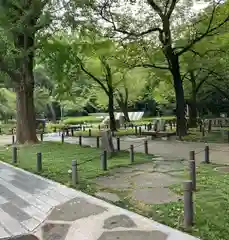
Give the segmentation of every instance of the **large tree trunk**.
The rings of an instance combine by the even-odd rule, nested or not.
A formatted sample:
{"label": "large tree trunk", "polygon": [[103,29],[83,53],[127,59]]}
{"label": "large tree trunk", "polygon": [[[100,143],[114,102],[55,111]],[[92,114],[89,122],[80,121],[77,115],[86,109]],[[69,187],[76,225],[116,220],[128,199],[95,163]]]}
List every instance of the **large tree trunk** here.
{"label": "large tree trunk", "polygon": [[187,133],[187,128],[185,116],[185,103],[183,86],[181,77],[180,72],[179,60],[177,56],[173,55],[171,63],[171,71],[173,78],[174,85],[176,98],[176,107],[177,127],[177,135],[180,137],[185,136]]}
{"label": "large tree trunk", "polygon": [[108,95],[109,101],[108,106],[108,110],[110,121],[110,130],[115,131],[116,131],[116,124],[114,112],[114,102],[113,91],[109,91],[109,97]]}
{"label": "large tree trunk", "polygon": [[17,60],[17,67],[19,72],[18,79],[13,80],[16,82],[16,102],[17,100],[16,108],[17,112],[16,117],[17,121],[16,130],[16,134],[17,142],[21,144],[28,143],[34,143],[38,142],[36,134],[36,123],[34,103],[34,95],[33,97],[34,89],[34,77],[33,73],[34,57],[34,49],[33,51],[35,35],[27,36],[23,34],[19,34],[15,39],[15,43],[16,47],[22,51],[26,51],[28,55],[22,57]]}

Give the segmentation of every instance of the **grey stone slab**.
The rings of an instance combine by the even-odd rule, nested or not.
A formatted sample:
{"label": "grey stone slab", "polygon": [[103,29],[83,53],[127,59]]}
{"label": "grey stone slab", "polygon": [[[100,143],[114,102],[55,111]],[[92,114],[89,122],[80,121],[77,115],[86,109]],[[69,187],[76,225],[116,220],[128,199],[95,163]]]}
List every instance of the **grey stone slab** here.
{"label": "grey stone slab", "polygon": [[139,201],[143,202],[146,204],[160,204],[172,202],[175,202],[181,199],[180,196],[177,195],[171,191],[167,188],[147,188],[143,189],[136,189],[131,193],[131,197],[136,200]]}
{"label": "grey stone slab", "polygon": [[104,225],[103,228],[108,229],[112,229],[120,227],[127,228],[133,228],[138,226],[134,223],[134,222],[129,216],[125,215],[115,215],[117,216],[113,216],[109,218],[104,221]]}
{"label": "grey stone slab", "polygon": [[84,199],[82,198],[75,198],[71,200],[54,208],[48,217],[49,220],[53,220],[62,221],[60,220],[67,221],[74,221],[81,218],[88,217],[92,215],[96,215],[102,213],[108,209],[104,208],[95,204],[90,203]]}
{"label": "grey stone slab", "polygon": [[119,231],[105,232],[100,236],[98,240],[138,240],[166,240],[168,236],[164,233],[159,231],[143,231],[131,230],[129,231]]}
{"label": "grey stone slab", "polygon": [[16,206],[10,202],[4,204],[2,204],[1,207],[3,211],[7,213],[13,218],[19,221],[19,222],[27,220],[31,218],[33,216],[31,216],[26,213],[21,209]]}
{"label": "grey stone slab", "polygon": [[10,237],[10,235],[1,225],[0,228],[0,239]]}
{"label": "grey stone slab", "polygon": [[41,239],[48,240],[65,240],[67,234],[70,226],[69,224],[62,224],[50,223],[46,223],[42,228],[42,232],[43,238]]}
{"label": "grey stone slab", "polygon": [[24,235],[16,236],[9,238],[5,238],[1,240],[39,240],[36,236],[29,234],[28,235]]}
{"label": "grey stone slab", "polygon": [[31,232],[33,231],[40,225],[41,221],[39,221],[34,218],[30,218],[30,219],[20,222],[20,224],[24,226],[27,230]]}
{"label": "grey stone slab", "polygon": [[125,190],[131,187],[131,183],[126,179],[126,176],[121,177],[117,177],[111,176],[112,177],[101,176],[103,177],[99,177],[94,180],[94,183],[100,186],[108,188],[113,188],[118,189]]}
{"label": "grey stone slab", "polygon": [[1,196],[0,197],[0,205],[6,203],[10,201],[5,198]]}
{"label": "grey stone slab", "polygon": [[113,202],[117,202],[121,200],[120,199],[118,195],[114,193],[104,192],[98,192],[94,195],[97,197]]}
{"label": "grey stone slab", "polygon": [[5,199],[12,202],[13,203],[19,207],[25,207],[29,206],[29,203],[24,200],[18,196],[15,192],[11,191],[7,188],[1,184],[0,185],[0,195]]}

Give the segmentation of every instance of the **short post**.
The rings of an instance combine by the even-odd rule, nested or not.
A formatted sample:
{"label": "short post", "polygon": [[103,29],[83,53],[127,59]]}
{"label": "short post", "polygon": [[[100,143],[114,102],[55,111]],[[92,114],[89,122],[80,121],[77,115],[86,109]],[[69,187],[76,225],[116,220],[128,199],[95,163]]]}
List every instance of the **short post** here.
{"label": "short post", "polygon": [[77,161],[76,160],[72,160],[72,184],[75,188],[76,184],[78,184],[79,181],[78,176]]}
{"label": "short post", "polygon": [[107,171],[107,151],[104,151],[102,155],[101,154],[101,159],[102,169],[103,171]]}
{"label": "short post", "polygon": [[205,128],[203,123],[202,130],[202,135],[204,138],[205,134]]}
{"label": "short post", "polygon": [[227,131],[227,138],[229,144],[229,131]]}
{"label": "short post", "polygon": [[209,146],[205,146],[205,161],[204,162],[208,164],[210,163],[209,154]]}
{"label": "short post", "polygon": [[79,139],[79,145],[82,146],[82,136],[80,134]]}
{"label": "short post", "polygon": [[83,126],[83,131],[85,131],[85,126]]}
{"label": "short post", "polygon": [[195,151],[190,151],[189,154],[189,160],[195,160]]}
{"label": "short post", "polygon": [[61,139],[62,145],[64,142],[64,132],[63,134],[62,132]]}
{"label": "short post", "polygon": [[43,153],[39,152],[37,154],[37,172],[41,172],[42,170],[42,154]]}
{"label": "short post", "polygon": [[12,144],[16,143],[15,142],[15,137],[16,136],[12,135]]}
{"label": "short post", "polygon": [[195,160],[191,160],[190,159],[189,164],[190,178],[192,182],[192,191],[196,191],[196,167]]}
{"label": "short post", "polygon": [[148,154],[148,141],[146,139],[144,142],[144,150],[145,154]]}
{"label": "short post", "polygon": [[53,131],[55,134],[57,130],[56,127],[54,127]]}
{"label": "short post", "polygon": [[100,146],[100,137],[98,135],[96,138],[96,145],[98,149]]}
{"label": "short post", "polygon": [[134,161],[134,146],[132,145],[130,145],[130,163],[132,164]]}
{"label": "short post", "polygon": [[91,129],[89,129],[88,136],[91,137]]}
{"label": "short post", "polygon": [[125,125],[124,123],[124,129],[128,128],[127,127],[126,123]]}
{"label": "short post", "polygon": [[133,122],[131,125],[132,130],[134,127]]}
{"label": "short post", "polygon": [[192,182],[190,181],[185,181],[184,184],[184,225],[185,229],[186,229],[190,228],[193,224],[193,220],[194,216],[193,207],[192,190]]}
{"label": "short post", "polygon": [[117,151],[120,151],[120,138],[118,136],[116,140],[117,140]]}
{"label": "short post", "polygon": [[137,126],[135,126],[135,133],[137,136],[138,131]]}
{"label": "short post", "polygon": [[99,126],[98,124],[98,130],[102,129],[101,128],[100,124]]}
{"label": "short post", "polygon": [[142,133],[142,130],[140,125],[139,130],[139,135],[143,134]]}
{"label": "short post", "polygon": [[115,137],[115,131],[110,132],[112,133],[112,137]]}
{"label": "short post", "polygon": [[144,124],[145,130],[147,129],[147,124]]}
{"label": "short post", "polygon": [[40,135],[40,141],[43,142],[43,131]]}
{"label": "short post", "polygon": [[11,129],[11,134],[14,135],[14,128]]}
{"label": "short post", "polygon": [[71,128],[71,136],[74,136],[74,130],[75,129]]}
{"label": "short post", "polygon": [[12,149],[12,163],[15,164],[17,163],[17,148],[15,145]]}
{"label": "short post", "polygon": [[2,129],[0,127],[0,134],[2,134]]}

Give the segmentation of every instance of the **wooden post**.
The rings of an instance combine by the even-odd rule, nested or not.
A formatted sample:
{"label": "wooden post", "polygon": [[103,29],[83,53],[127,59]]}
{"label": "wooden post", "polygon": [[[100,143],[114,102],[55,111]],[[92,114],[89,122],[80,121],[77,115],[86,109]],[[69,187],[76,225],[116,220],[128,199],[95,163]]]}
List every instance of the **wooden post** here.
{"label": "wooden post", "polygon": [[192,190],[192,182],[190,181],[185,181],[184,184],[184,227],[185,229],[189,229],[193,224],[194,215],[193,208]]}
{"label": "wooden post", "polygon": [[135,127],[135,134],[137,135],[138,132],[137,127],[136,125]]}
{"label": "wooden post", "polygon": [[195,151],[190,151],[189,154],[189,160],[195,160]]}
{"label": "wooden post", "polygon": [[98,130],[102,129],[101,128],[100,124],[99,126],[98,124]]}
{"label": "wooden post", "polygon": [[37,166],[36,164],[37,168],[37,172],[41,172],[42,170],[42,154],[43,153],[39,152],[37,154]]}
{"label": "wooden post", "polygon": [[120,151],[120,138],[118,136],[116,140],[117,140],[117,151]]}
{"label": "wooden post", "polygon": [[64,142],[64,132],[63,134],[62,132],[61,139],[62,145]]}
{"label": "wooden post", "polygon": [[71,135],[74,136],[74,130],[75,129],[71,128]]}
{"label": "wooden post", "polygon": [[83,126],[83,131],[85,131],[85,126]]}
{"label": "wooden post", "polygon": [[205,149],[205,158],[204,162],[208,164],[210,163],[210,158],[209,154],[210,156],[209,151],[209,146],[206,146]]}
{"label": "wooden post", "polygon": [[142,130],[140,125],[139,130],[139,135],[143,134],[142,133]]}
{"label": "wooden post", "polygon": [[107,171],[107,151],[104,151],[102,155],[101,154],[101,159],[102,169],[103,171]]}
{"label": "wooden post", "polygon": [[12,149],[12,163],[15,164],[17,163],[17,148],[15,145]]}
{"label": "wooden post", "polygon": [[130,145],[130,163],[132,164],[134,161],[134,146],[132,145]]}
{"label": "wooden post", "polygon": [[40,141],[43,142],[43,133],[41,133],[40,136]]}
{"label": "wooden post", "polygon": [[90,138],[91,136],[91,129],[90,128],[88,133]]}
{"label": "wooden post", "polygon": [[16,143],[15,142],[15,137],[16,136],[12,135],[12,144]]}
{"label": "wooden post", "polygon": [[124,129],[128,128],[127,127],[126,123],[125,125],[124,123]]}
{"label": "wooden post", "polygon": [[99,148],[100,146],[100,137],[98,136],[96,136],[96,147]]}
{"label": "wooden post", "polygon": [[55,133],[56,133],[57,130],[55,126],[53,129],[54,134]]}
{"label": "wooden post", "polygon": [[147,124],[144,124],[145,131],[147,128]]}
{"label": "wooden post", "polygon": [[229,144],[229,131],[227,131],[227,138]]}
{"label": "wooden post", "polygon": [[78,176],[77,161],[76,160],[72,160],[72,184],[75,188],[76,184],[78,184],[79,181]]}
{"label": "wooden post", "polygon": [[146,139],[144,142],[144,150],[145,154],[148,154],[148,141]]}
{"label": "wooden post", "polygon": [[79,139],[79,145],[82,146],[82,136],[80,134]]}

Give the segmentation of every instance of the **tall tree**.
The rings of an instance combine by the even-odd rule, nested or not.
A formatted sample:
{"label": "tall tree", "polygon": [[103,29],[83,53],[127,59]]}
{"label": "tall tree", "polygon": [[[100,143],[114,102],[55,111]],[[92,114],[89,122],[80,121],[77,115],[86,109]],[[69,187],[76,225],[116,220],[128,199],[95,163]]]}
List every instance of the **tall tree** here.
{"label": "tall tree", "polygon": [[[176,98],[177,133],[180,137],[187,133],[185,115],[185,105],[184,92],[180,69],[180,57],[186,52],[191,50],[194,45],[206,37],[211,36],[217,32],[229,19],[228,0],[225,4],[219,5],[224,1],[210,1],[207,10],[202,14],[196,14],[192,9],[192,5],[191,1],[168,0],[161,0],[129,1],[125,1],[105,0],[103,1],[99,1],[95,7],[93,4],[93,9],[99,14],[102,19],[109,23],[109,27],[113,29],[116,32],[124,34],[128,38],[141,38],[144,36],[149,44],[150,40],[156,45],[160,44],[162,52],[167,62],[167,66],[156,65],[155,63],[146,65],[144,66],[169,70],[173,78],[173,82]],[[187,34],[188,32],[189,41],[176,41]],[[200,25],[200,22],[204,22],[207,27],[197,28],[195,27]],[[158,41],[155,41],[155,33],[158,37]]]}

